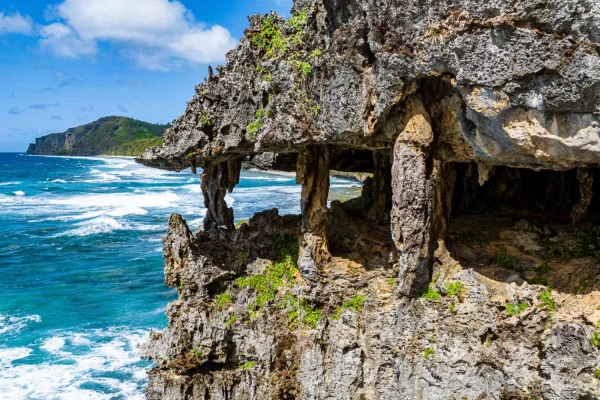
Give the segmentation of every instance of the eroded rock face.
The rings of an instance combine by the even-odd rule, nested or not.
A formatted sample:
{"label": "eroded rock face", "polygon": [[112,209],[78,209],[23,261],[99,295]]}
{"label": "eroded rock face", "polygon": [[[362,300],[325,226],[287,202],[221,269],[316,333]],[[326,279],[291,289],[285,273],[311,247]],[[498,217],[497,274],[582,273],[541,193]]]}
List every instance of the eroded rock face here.
{"label": "eroded rock face", "polygon": [[[598,399],[599,381],[592,376],[600,361],[590,338],[591,294],[581,302],[562,297],[570,313],[554,310],[559,294],[528,283],[523,271],[507,274],[512,258],[496,248],[498,261],[480,248],[456,246],[448,236],[451,212],[487,212],[500,202],[518,214],[529,207],[547,210],[552,204],[571,207],[562,215],[576,223],[584,219],[594,202],[594,171],[600,162],[600,7],[596,0],[556,1],[516,0],[482,1],[358,0],[297,0],[288,22],[276,15],[250,17],[250,26],[237,48],[228,54],[228,63],[199,85],[185,112],[165,135],[163,146],[149,149],[139,161],[147,165],[175,170],[203,167],[202,190],[207,211],[204,229],[192,235],[181,217],[173,217],[165,243],[166,283],[179,287],[181,299],[168,307],[169,329],[155,334],[143,352],[158,364],[150,374],[149,397],[172,399],[532,399]],[[295,171],[302,187],[301,216],[280,217],[274,212],[260,213],[236,231],[233,212],[223,200],[238,182],[243,159],[264,167]],[[327,205],[330,170],[373,173],[360,199]],[[553,238],[551,233],[495,231],[506,244],[516,239],[531,252],[541,252]],[[592,265],[589,244],[586,251],[573,253],[575,274]],[[551,285],[561,288],[565,283],[558,279]]]}

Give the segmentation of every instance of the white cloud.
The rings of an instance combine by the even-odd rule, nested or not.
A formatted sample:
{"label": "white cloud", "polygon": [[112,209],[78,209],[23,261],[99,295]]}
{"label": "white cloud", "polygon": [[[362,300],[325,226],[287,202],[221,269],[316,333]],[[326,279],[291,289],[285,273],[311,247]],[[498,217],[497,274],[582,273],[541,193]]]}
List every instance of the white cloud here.
{"label": "white cloud", "polygon": [[31,18],[27,16],[22,16],[21,14],[17,13],[10,15],[4,14],[6,13],[0,11],[0,34],[9,34],[13,33],[18,34],[33,34],[33,24]]}
{"label": "white cloud", "polygon": [[197,21],[193,15],[183,4],[175,0],[65,0],[61,3],[52,7],[50,15],[54,15],[58,21],[41,29],[41,44],[60,56],[75,57],[97,54],[99,42],[110,42],[118,47],[122,54],[133,59],[142,66],[152,69],[167,69],[184,62],[196,64],[222,61],[226,52],[235,46],[236,42],[228,30],[218,25],[210,26]]}
{"label": "white cloud", "polygon": [[94,55],[97,51],[97,46],[95,41],[86,41],[79,39],[73,30],[68,26],[61,23],[54,23],[40,28],[40,43],[42,47],[49,48],[55,55],[71,58],[77,58],[82,55]]}

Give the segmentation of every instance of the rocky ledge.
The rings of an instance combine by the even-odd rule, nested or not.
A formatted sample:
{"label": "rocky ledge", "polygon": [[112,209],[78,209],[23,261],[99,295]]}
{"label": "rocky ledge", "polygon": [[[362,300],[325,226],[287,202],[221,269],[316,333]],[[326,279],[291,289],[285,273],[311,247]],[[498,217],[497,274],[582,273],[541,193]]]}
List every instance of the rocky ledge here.
{"label": "rocky ledge", "polygon": [[[202,168],[201,187],[207,212],[203,226],[193,234],[181,216],[172,215],[164,245],[166,283],[179,289],[179,300],[168,306],[169,326],[163,333],[155,332],[141,351],[157,365],[150,373],[148,398],[156,399],[600,399],[600,332],[596,331],[600,313],[600,249],[598,165],[600,161],[600,3],[593,0],[429,1],[297,0],[288,21],[275,14],[250,17],[250,26],[237,48],[228,54],[228,62],[199,85],[185,112],[165,134],[164,145],[150,149],[138,160],[146,165],[174,170]],[[235,190],[244,161],[295,172],[302,187],[300,216],[279,216],[277,210],[263,211],[236,229],[233,210],[224,202],[226,192]],[[371,174],[359,199],[328,202],[330,171]]]}

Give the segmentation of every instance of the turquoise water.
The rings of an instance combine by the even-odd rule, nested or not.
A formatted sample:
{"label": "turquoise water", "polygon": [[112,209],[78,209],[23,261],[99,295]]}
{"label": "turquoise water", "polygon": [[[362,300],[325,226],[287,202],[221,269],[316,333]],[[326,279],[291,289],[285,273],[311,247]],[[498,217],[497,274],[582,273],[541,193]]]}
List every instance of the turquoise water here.
{"label": "turquoise water", "polygon": [[[162,329],[167,323],[164,313],[166,304],[176,298],[176,291],[164,286],[161,241],[170,214],[176,212],[183,215],[192,229],[201,224],[205,211],[197,177],[188,172],[174,173],[146,168],[127,158],[80,158],[32,156],[0,153],[0,322],[0,399],[142,399],[149,363],[138,356],[136,346],[144,341],[151,329]],[[300,189],[291,176],[243,171],[241,182],[225,200],[234,205],[236,219],[247,219],[257,211],[278,207],[281,214],[299,213]],[[354,183],[333,179],[333,191],[344,191]]]}

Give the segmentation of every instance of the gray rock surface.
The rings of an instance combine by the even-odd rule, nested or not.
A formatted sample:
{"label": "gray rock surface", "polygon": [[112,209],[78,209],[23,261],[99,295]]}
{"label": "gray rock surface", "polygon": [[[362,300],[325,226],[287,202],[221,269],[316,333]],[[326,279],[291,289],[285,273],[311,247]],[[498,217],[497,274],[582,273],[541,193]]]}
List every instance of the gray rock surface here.
{"label": "gray rock surface", "polygon": [[[599,334],[595,329],[600,318],[597,265],[588,248],[573,250],[582,236],[564,220],[579,222],[588,216],[599,190],[593,184],[600,160],[600,8],[598,1],[471,0],[297,0],[288,22],[275,14],[250,17],[250,26],[237,48],[228,54],[228,62],[200,84],[182,116],[166,132],[163,146],[148,149],[139,162],[172,170],[203,167],[202,185],[207,214],[203,228],[192,234],[180,216],[172,216],[164,243],[166,283],[179,290],[180,299],[168,306],[169,327],[161,333],[155,333],[141,351],[155,363],[147,391],[149,399],[600,399]],[[224,202],[225,192],[235,190],[243,160],[255,160],[256,165],[296,172],[302,187],[301,216],[279,216],[276,210],[264,211],[235,230],[234,213]],[[329,170],[372,173],[360,198],[327,206]]]}

